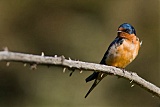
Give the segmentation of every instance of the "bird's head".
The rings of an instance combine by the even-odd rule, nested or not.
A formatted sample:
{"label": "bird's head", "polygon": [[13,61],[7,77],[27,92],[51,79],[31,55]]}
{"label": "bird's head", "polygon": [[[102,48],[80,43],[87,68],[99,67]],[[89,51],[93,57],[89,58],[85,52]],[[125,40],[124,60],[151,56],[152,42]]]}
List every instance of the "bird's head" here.
{"label": "bird's head", "polygon": [[124,23],[120,25],[117,31],[118,33],[119,34],[123,32],[124,33],[131,34],[135,34],[136,36],[136,32],[133,26],[127,23]]}

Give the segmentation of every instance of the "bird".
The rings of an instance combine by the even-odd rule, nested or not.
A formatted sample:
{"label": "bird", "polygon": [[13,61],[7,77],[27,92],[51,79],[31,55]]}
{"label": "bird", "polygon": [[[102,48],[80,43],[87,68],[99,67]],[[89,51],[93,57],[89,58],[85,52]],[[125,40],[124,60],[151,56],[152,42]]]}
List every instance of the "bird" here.
{"label": "bird", "polygon": [[[134,27],[130,24],[128,23],[124,23],[119,26],[117,31],[117,35],[113,42],[110,44],[101,61],[100,64],[105,65],[112,66],[123,69],[135,59],[138,54],[140,47],[142,43],[136,35],[136,31]],[[85,96],[86,99],[87,97],[90,93],[98,84],[107,74],[102,72],[96,72],[95,70],[95,72],[85,79],[86,83],[90,81],[94,80],[94,82],[93,84]]]}

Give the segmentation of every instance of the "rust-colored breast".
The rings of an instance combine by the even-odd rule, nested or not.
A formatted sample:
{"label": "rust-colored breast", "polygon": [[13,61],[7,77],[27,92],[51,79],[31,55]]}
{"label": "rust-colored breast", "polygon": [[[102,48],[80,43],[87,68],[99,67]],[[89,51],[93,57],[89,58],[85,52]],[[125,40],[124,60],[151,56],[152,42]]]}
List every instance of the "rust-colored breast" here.
{"label": "rust-colored breast", "polygon": [[133,38],[127,39],[129,38],[124,38],[124,40],[122,44],[120,45],[116,45],[116,43],[112,46],[111,47],[108,51],[107,57],[106,60],[106,64],[112,66],[118,67],[120,68],[124,68],[134,60],[138,54],[139,49],[140,45],[139,40],[136,36],[131,37]]}

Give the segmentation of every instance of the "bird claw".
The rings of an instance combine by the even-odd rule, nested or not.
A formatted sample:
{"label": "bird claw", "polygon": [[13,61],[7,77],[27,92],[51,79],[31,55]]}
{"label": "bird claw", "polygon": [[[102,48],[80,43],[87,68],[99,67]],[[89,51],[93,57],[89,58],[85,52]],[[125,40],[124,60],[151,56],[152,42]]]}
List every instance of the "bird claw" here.
{"label": "bird claw", "polygon": [[73,76],[72,75],[75,70],[74,68],[70,69],[72,70],[69,76]]}

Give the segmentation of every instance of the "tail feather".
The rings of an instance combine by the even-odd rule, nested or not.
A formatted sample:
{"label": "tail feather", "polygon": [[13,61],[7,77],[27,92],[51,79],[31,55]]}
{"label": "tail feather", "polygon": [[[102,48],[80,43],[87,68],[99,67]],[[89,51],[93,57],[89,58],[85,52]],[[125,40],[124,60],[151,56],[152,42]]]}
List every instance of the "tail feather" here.
{"label": "tail feather", "polygon": [[93,84],[85,96],[85,98],[89,95],[91,91],[95,88],[102,79],[101,80],[95,79],[94,83]]}
{"label": "tail feather", "polygon": [[87,83],[88,82],[91,81],[97,78],[99,73],[100,72],[94,72],[94,73],[90,75],[90,76],[85,79]]}

